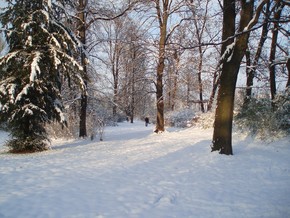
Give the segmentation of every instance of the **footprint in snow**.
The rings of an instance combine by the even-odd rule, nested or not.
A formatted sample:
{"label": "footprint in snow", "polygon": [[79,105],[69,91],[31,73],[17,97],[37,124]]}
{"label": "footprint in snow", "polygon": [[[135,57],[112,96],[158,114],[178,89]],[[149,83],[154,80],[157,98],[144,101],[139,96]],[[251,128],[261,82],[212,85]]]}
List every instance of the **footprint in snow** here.
{"label": "footprint in snow", "polygon": [[177,195],[174,193],[167,193],[165,194],[161,194],[157,196],[154,202],[154,205],[159,206],[163,206],[175,204],[177,199]]}

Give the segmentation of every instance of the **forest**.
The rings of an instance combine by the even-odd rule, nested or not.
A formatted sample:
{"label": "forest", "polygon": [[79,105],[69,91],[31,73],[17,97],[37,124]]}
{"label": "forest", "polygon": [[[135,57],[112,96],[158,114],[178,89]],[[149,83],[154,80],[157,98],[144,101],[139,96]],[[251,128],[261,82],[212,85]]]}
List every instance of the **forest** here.
{"label": "forest", "polygon": [[91,0],[5,0],[0,6],[0,127],[10,133],[11,139],[5,143],[14,153],[42,151],[49,147],[49,138],[56,137],[103,139],[104,126],[113,126],[122,121],[134,122],[148,117],[154,125],[154,133],[163,134],[166,126],[187,127],[192,126],[204,119],[211,119],[213,128],[211,151],[217,151],[221,154],[233,155],[232,132],[234,127],[238,129],[266,139],[274,136],[287,136],[290,132],[290,16],[290,3],[286,0],[161,0],[121,0],[117,1]]}

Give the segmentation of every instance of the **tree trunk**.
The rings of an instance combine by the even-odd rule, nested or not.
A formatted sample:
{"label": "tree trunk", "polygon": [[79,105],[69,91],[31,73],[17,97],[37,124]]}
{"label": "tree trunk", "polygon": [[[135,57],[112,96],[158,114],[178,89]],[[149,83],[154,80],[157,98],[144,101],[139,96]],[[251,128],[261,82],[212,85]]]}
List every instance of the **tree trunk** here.
{"label": "tree trunk", "polygon": [[155,0],[156,5],[157,15],[158,17],[160,30],[159,49],[157,71],[156,92],[156,98],[157,114],[157,118],[155,130],[156,133],[165,131],[164,130],[164,105],[163,86],[163,76],[165,64],[164,62],[165,60],[165,49],[166,45],[167,29],[167,22],[169,14],[169,0],[165,0],[161,2],[163,2],[163,11],[161,11],[159,0]]}
{"label": "tree trunk", "polygon": [[83,137],[81,138],[87,137],[86,121],[86,117],[87,101],[87,94],[82,94],[81,96],[81,100],[80,115],[79,132],[79,137]]}
{"label": "tree trunk", "polygon": [[198,71],[198,75],[199,91],[199,95],[200,105],[202,113],[206,112],[205,111],[203,100],[203,90],[202,77],[201,73],[202,74],[203,59],[203,55],[201,46],[199,46],[199,56]]}
{"label": "tree trunk", "polygon": [[[85,74],[87,74],[86,59],[86,57],[84,51],[86,47],[86,26],[85,9],[86,5],[84,1],[85,0],[79,0],[79,13],[78,18],[79,16],[79,25],[78,29],[79,33],[79,38],[83,45],[83,50],[81,56],[81,61]],[[87,135],[86,122],[87,98],[87,93],[85,89],[81,95],[80,117],[79,128],[79,137],[86,137]],[[85,81],[85,83],[87,87],[87,83]]]}
{"label": "tree trunk", "polygon": [[157,119],[155,131],[156,133],[165,131],[164,130],[164,107],[163,88],[163,77],[164,63],[164,59],[162,60],[160,60],[157,70],[157,81],[156,88],[157,112]]}
{"label": "tree trunk", "polygon": [[[212,151],[218,151],[221,153],[229,154],[233,154],[232,149],[231,141],[232,129],[232,119],[233,97],[233,85],[235,85],[233,80],[237,77],[234,73],[237,74],[235,67],[226,60],[223,60],[222,70],[220,80],[220,86],[217,99],[217,106],[215,114],[214,129],[212,144]],[[235,0],[224,0],[223,17],[223,24],[222,41],[226,40],[231,37],[235,34]],[[222,50],[221,54],[224,55],[228,45],[232,44],[234,40],[229,40],[222,45]]]}
{"label": "tree trunk", "polygon": [[[171,108],[172,102],[172,90],[173,92],[172,88],[173,72],[174,71],[173,67],[169,67],[167,70],[168,74],[168,80],[167,82],[168,86],[167,84],[168,89],[167,94],[167,108]],[[173,63],[172,65],[174,65]]]}
{"label": "tree trunk", "polygon": [[[177,80],[178,76],[178,67],[175,72],[175,74],[173,84],[173,89],[172,98],[171,111],[174,111],[175,110],[176,98],[177,92],[178,78]],[[178,64],[179,66],[179,63]]]}
{"label": "tree trunk", "polygon": [[[132,74],[131,90],[131,96],[130,111],[130,122],[133,123],[134,121],[134,117],[135,101],[135,82],[136,84],[135,77],[135,68],[133,65]],[[133,53],[133,58],[135,61],[136,56],[135,51]]]}
{"label": "tree trunk", "polygon": [[174,61],[174,65],[173,72],[172,71],[173,76],[170,76],[170,81],[172,81],[172,86],[170,86],[170,90],[169,92],[170,96],[168,97],[172,100],[168,101],[170,102],[169,107],[172,110],[170,111],[174,111],[175,109],[176,98],[178,85],[178,78],[180,63],[180,55],[181,55],[176,49],[174,52],[174,58],[173,56]]}
{"label": "tree trunk", "polygon": [[220,77],[219,72],[217,69],[214,73],[213,84],[211,94],[209,99],[208,106],[207,110],[210,111],[212,110],[212,108],[214,100],[216,93],[216,91],[218,87],[220,81]]}
{"label": "tree trunk", "polygon": [[[234,102],[235,91],[236,83],[241,61],[246,51],[248,42],[249,32],[237,36],[234,42],[231,46],[225,47],[223,44],[222,51],[222,69],[220,83],[220,88],[218,93],[216,114],[215,112],[214,130],[212,144],[212,151],[218,151],[222,154],[231,155],[233,154],[232,145],[232,126]],[[222,37],[224,41],[229,37],[235,34],[235,0],[224,0],[223,36]],[[257,21],[258,19],[251,20],[253,16],[254,0],[241,0],[241,16],[238,30],[240,33],[247,29],[251,28]],[[260,13],[265,3],[263,1],[257,10]]]}
{"label": "tree trunk", "polygon": [[118,80],[117,78],[119,77],[114,76],[113,95],[113,115],[114,119],[116,118],[117,114],[117,109],[118,93]]}
{"label": "tree trunk", "polygon": [[191,99],[190,95],[191,91],[191,83],[189,82],[190,80],[190,75],[186,75],[187,79],[186,86],[186,102],[188,109],[191,105],[191,101],[190,103]]}
{"label": "tree trunk", "polygon": [[246,52],[247,67],[247,71],[246,69],[247,74],[247,78],[246,85],[247,89],[246,90],[246,96],[244,100],[244,105],[247,105],[252,96],[252,90],[253,82],[256,72],[257,67],[262,51],[263,46],[267,38],[268,30],[268,20],[270,13],[270,4],[268,1],[265,13],[265,17],[261,35],[256,53],[254,59],[253,63],[251,63],[250,51],[249,48],[247,54]]}
{"label": "tree trunk", "polygon": [[288,80],[286,86],[287,89],[290,85],[290,58],[288,58],[286,65],[288,73]]}
{"label": "tree trunk", "polygon": [[[276,46],[278,37],[279,27],[279,21],[281,17],[281,13],[284,6],[284,4],[280,1],[279,1],[276,6],[276,10],[274,16],[274,20],[277,22],[274,22],[274,25],[272,33],[272,38],[270,54],[269,61],[270,80],[271,99],[274,100],[276,93],[276,75],[275,62],[274,64],[276,53]],[[273,103],[273,108],[275,107]]]}

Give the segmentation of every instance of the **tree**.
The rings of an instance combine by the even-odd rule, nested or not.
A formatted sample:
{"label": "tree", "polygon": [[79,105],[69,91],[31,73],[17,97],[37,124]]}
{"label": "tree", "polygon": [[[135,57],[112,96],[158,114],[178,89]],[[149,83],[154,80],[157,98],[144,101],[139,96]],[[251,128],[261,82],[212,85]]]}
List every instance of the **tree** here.
{"label": "tree", "polygon": [[167,87],[168,91],[166,92],[168,96],[167,97],[167,108],[172,111],[174,111],[176,108],[176,104],[178,85],[178,77],[180,69],[180,62],[182,53],[179,49],[175,48],[172,48],[173,52],[172,57],[170,55],[168,58],[168,63],[169,63],[167,67],[168,76],[167,83]]}
{"label": "tree", "polygon": [[160,34],[158,50],[157,76],[156,83],[156,99],[157,113],[156,126],[155,131],[156,133],[165,131],[164,130],[164,106],[163,85],[163,73],[165,65],[165,53],[166,49],[167,31],[167,27],[170,8],[171,2],[171,0],[166,0],[162,1],[162,3],[158,0],[154,0],[157,16],[159,23],[159,30]]}
{"label": "tree", "polygon": [[222,44],[221,70],[220,85],[217,100],[217,106],[215,114],[214,129],[212,144],[212,151],[218,151],[222,154],[231,155],[233,154],[232,147],[232,126],[234,102],[234,98],[237,78],[241,61],[245,54],[247,48],[248,40],[251,28],[257,23],[260,14],[267,1],[261,1],[257,6],[256,13],[253,15],[254,5],[254,0],[244,0],[240,1],[241,6],[239,26],[237,35],[235,32],[236,14],[235,0],[223,0],[223,27],[222,40],[226,42]]}
{"label": "tree", "polygon": [[287,69],[288,73],[288,79],[286,84],[286,88],[289,88],[290,86],[290,58],[288,58],[286,64]]}
{"label": "tree", "polygon": [[[144,100],[147,96],[149,92],[150,85],[146,76],[146,72],[147,68],[146,64],[147,52],[146,46],[141,43],[146,35],[138,26],[134,21],[128,18],[125,21],[125,28],[127,31],[124,35],[126,41],[124,41],[124,47],[123,51],[121,55],[121,72],[119,94],[119,105],[123,112],[124,110],[127,117],[130,117],[130,122],[133,123],[135,115],[144,116],[139,108],[144,108],[150,103],[146,101],[144,105]],[[128,19],[132,21],[127,22]]]}
{"label": "tree", "polygon": [[[81,64],[85,73],[87,74],[87,58],[85,53],[86,45],[86,34],[87,30],[86,23],[86,14],[87,0],[79,0],[78,9],[78,24],[77,29],[78,33],[78,37],[82,44],[83,48],[82,52],[81,53]],[[87,100],[88,102],[87,90],[84,90],[81,94],[80,111],[79,132],[79,137],[83,137],[83,138],[87,136],[86,120],[87,116],[86,114],[87,112]],[[87,86],[87,81],[85,81],[85,86]]]}
{"label": "tree", "polygon": [[268,2],[266,6],[265,13],[264,11],[265,16],[262,27],[262,31],[261,34],[256,51],[254,55],[253,62],[251,59],[251,50],[248,44],[248,48],[246,54],[246,60],[247,66],[246,71],[247,77],[246,86],[246,96],[244,100],[244,105],[246,106],[249,102],[252,96],[252,89],[254,77],[255,77],[257,68],[262,51],[263,46],[267,38],[267,36],[269,29],[269,25],[268,21],[270,13],[270,2]]}
{"label": "tree", "polygon": [[[97,78],[95,67],[91,62],[93,56],[96,56],[95,49],[95,45],[97,44],[96,35],[99,35],[99,31],[98,27],[99,21],[112,21],[126,14],[136,2],[135,0],[134,1],[128,0],[116,3],[104,1],[99,1],[77,0],[78,1],[70,0],[60,0],[66,3],[64,8],[62,8],[67,20],[67,24],[71,26],[82,45],[82,48],[80,58],[80,62],[83,68],[84,72],[90,76],[90,81],[86,80],[85,82],[86,88],[82,93],[74,93],[73,98],[78,101],[72,101],[76,104],[80,104],[74,109],[80,114],[75,118],[78,120],[79,128],[79,137],[86,137],[87,135],[89,125],[87,123],[88,116],[93,114],[89,111],[92,106],[90,101],[96,97],[91,95],[94,91],[93,90],[96,83],[95,78]],[[100,51],[96,52],[100,54]]]}
{"label": "tree", "polygon": [[[99,43],[95,47],[97,63],[107,71],[109,75],[102,74],[102,76],[98,82],[98,86],[102,86],[101,82],[104,81],[104,86],[98,89],[109,98],[113,109],[113,117],[117,120],[117,115],[121,113],[131,118],[132,123],[135,115],[143,116],[140,107],[144,108],[146,104],[142,103],[148,94],[148,89],[150,86],[148,79],[145,78],[147,66],[146,65],[146,55],[147,49],[143,42],[146,33],[138,25],[135,21],[128,16],[124,15],[111,21],[104,21],[100,22],[99,31],[96,38]],[[107,87],[110,90],[106,91]]]}
{"label": "tree", "polygon": [[[203,92],[202,73],[203,69],[204,53],[206,52],[206,48],[202,44],[202,40],[204,40],[207,22],[207,19],[210,1],[209,0],[205,1],[200,1],[200,0],[195,3],[195,4],[191,3],[190,8],[193,15],[193,21],[198,48],[198,73],[199,95],[199,99],[202,113],[203,112],[205,112],[205,109],[203,101]],[[204,12],[200,12],[194,9],[198,6],[196,5],[200,6],[197,8],[202,8],[200,7],[203,6],[204,10]],[[201,5],[203,3],[206,5]]]}
{"label": "tree", "polygon": [[271,95],[271,99],[274,100],[276,93],[277,90],[276,85],[276,66],[274,62],[276,57],[276,53],[277,43],[279,31],[279,22],[281,18],[282,11],[285,5],[283,2],[284,1],[277,1],[277,3],[274,8],[274,24],[272,32],[272,37],[270,54],[269,58],[269,62],[270,80],[270,85]]}
{"label": "tree", "polygon": [[[121,67],[121,57],[125,49],[125,44],[126,40],[125,37],[127,29],[126,22],[126,17],[120,17],[108,22],[109,21],[103,21],[101,24],[100,32],[98,35],[99,47],[99,51],[103,53],[100,56],[100,53],[98,58],[102,63],[108,71],[110,75],[107,82],[111,80],[111,85],[113,90],[112,105],[112,109],[114,119],[117,119],[117,113],[119,105],[119,95]],[[108,88],[108,83],[104,85]]]}
{"label": "tree", "polygon": [[83,72],[83,68],[71,54],[78,54],[79,49],[78,42],[71,32],[55,19],[53,14],[54,8],[49,0],[45,1],[41,0],[32,0],[30,1],[16,1],[15,3],[7,0],[8,6],[5,11],[1,14],[0,18],[5,30],[7,41],[9,45],[9,53],[0,59],[0,117],[7,122],[12,138],[7,144],[15,152],[25,151],[29,152],[46,150],[48,143],[48,139],[45,128],[45,124],[55,120],[66,126],[66,120],[63,111],[63,106],[61,92],[61,85],[64,80],[69,80],[77,85],[83,90],[85,86],[83,80],[86,76]]}

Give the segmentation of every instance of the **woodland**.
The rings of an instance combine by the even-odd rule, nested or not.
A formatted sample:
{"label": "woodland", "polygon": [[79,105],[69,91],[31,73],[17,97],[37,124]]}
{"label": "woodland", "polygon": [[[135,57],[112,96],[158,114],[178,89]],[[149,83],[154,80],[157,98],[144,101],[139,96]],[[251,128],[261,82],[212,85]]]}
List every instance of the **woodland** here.
{"label": "woodland", "polygon": [[163,134],[166,126],[186,127],[195,125],[202,118],[212,119],[213,133],[211,151],[217,151],[221,154],[232,155],[232,131],[234,126],[257,136],[265,138],[289,135],[290,129],[290,54],[290,2],[286,0],[152,0],[121,0],[117,1],[89,0],[5,0],[0,6],[0,30],[1,34],[0,49],[0,118],[1,128],[10,133],[10,140],[5,143],[15,153],[42,151],[48,149],[50,137],[93,138],[98,136],[101,141],[105,126],[113,126],[122,121],[133,123],[137,120],[144,120],[147,116],[155,126],[153,132]]}

